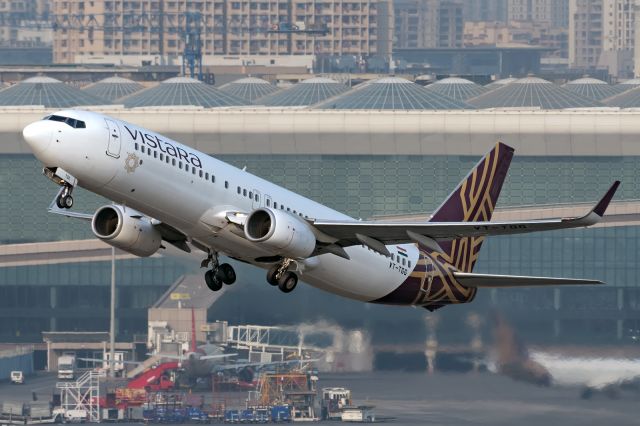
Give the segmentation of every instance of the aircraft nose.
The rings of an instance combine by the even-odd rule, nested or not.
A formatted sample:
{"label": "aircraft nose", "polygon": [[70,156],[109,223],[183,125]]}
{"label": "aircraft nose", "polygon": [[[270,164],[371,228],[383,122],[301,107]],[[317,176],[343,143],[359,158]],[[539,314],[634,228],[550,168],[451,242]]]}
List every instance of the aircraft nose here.
{"label": "aircraft nose", "polygon": [[42,152],[47,148],[51,140],[51,129],[45,122],[39,121],[40,122],[35,122],[28,125],[23,129],[23,137],[25,141],[31,148],[35,152]]}

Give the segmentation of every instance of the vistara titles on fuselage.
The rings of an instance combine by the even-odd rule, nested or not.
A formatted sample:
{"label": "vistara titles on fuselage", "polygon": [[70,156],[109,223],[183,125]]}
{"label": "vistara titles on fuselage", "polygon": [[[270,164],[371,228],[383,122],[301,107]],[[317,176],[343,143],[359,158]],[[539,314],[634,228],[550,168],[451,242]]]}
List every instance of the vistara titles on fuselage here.
{"label": "vistara titles on fuselage", "polygon": [[[60,186],[50,211],[89,221],[96,237],[118,248],[139,256],[150,256],[170,245],[202,257],[206,284],[213,292],[235,282],[236,274],[231,264],[218,262],[221,254],[267,269],[266,281],[287,294],[295,288],[299,277],[308,284],[338,295],[366,302],[424,307],[431,310],[450,304],[471,302],[479,287],[537,286],[583,284],[602,284],[596,280],[473,274],[484,237],[589,226],[601,219],[619,184],[615,182],[592,210],[583,217],[515,222],[489,222],[514,153],[511,147],[499,142],[489,151],[426,222],[361,221],[355,219],[147,129],[97,113],[75,110],[66,110],[53,113],[23,129],[24,139],[44,166],[44,174]],[[113,201],[91,215],[73,211],[73,190],[78,185]]]}

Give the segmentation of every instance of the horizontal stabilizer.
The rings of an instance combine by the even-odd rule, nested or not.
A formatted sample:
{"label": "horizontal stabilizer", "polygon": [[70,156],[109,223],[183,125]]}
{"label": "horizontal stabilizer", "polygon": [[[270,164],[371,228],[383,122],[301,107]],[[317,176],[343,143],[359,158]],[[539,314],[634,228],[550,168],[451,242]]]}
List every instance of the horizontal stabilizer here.
{"label": "horizontal stabilizer", "polygon": [[482,288],[499,288],[516,287],[539,286],[587,285],[604,284],[603,281],[583,279],[561,278],[540,277],[528,276],[518,276],[502,275],[482,274],[458,272],[454,272],[454,276],[457,281],[465,287]]}

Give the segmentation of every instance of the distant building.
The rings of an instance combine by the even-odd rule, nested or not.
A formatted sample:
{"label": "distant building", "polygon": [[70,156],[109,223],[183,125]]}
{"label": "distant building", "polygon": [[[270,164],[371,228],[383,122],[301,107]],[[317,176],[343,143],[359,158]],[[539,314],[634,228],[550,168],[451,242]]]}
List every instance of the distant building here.
{"label": "distant building", "polygon": [[482,21],[507,22],[507,0],[474,0],[472,1],[464,1],[463,6],[464,18],[465,22],[476,21]]}
{"label": "distant building", "polygon": [[[100,2],[86,2],[82,0],[53,0],[53,10],[60,24],[54,34],[54,61],[58,63],[86,62],[87,57],[93,58],[136,55],[162,61],[181,56],[183,51],[183,35],[179,32],[191,18],[192,28],[201,26],[201,41],[204,55],[235,56],[323,55],[367,57],[377,55],[388,56],[391,51],[393,20],[390,0],[352,0],[347,3],[340,0],[316,0],[312,4],[305,0],[254,0],[250,1],[206,0],[195,2],[187,0],[142,0],[138,2],[115,0]],[[274,29],[292,29],[295,25],[300,30],[307,29],[327,28],[327,34],[284,31],[273,33]],[[186,14],[196,12],[189,18]]]}
{"label": "distant building", "polygon": [[[570,65],[576,68],[607,68],[610,74],[623,78],[632,77],[634,73],[634,50],[636,35],[635,10],[640,7],[640,2],[636,0],[570,0],[569,45],[569,59]],[[638,74],[637,66],[634,74]]]}
{"label": "distant building", "polygon": [[526,45],[540,46],[552,49],[545,54],[546,58],[550,56],[564,58],[568,58],[568,33],[565,29],[552,27],[545,23],[540,23],[533,21],[515,21],[507,24],[498,22],[476,21],[478,22],[465,22],[464,33],[464,46],[493,46]]}
{"label": "distant building", "polygon": [[394,0],[394,7],[395,30],[394,43],[394,48],[414,48],[437,47],[437,11],[440,0]]}
{"label": "distant building", "polygon": [[519,21],[532,21],[541,24],[546,24],[552,27],[567,27],[569,10],[568,5],[569,0],[508,0],[508,22]]}
{"label": "distant building", "polygon": [[462,2],[458,1],[428,0],[395,0],[394,5],[395,33],[394,37],[395,41],[394,47],[403,49],[410,48],[461,47],[463,42],[464,20],[464,6]]}
{"label": "distant building", "polygon": [[45,0],[24,0],[22,1],[0,1],[0,46],[7,48],[41,48],[47,46],[51,46],[52,40],[52,32],[51,23],[49,15],[49,2]]}

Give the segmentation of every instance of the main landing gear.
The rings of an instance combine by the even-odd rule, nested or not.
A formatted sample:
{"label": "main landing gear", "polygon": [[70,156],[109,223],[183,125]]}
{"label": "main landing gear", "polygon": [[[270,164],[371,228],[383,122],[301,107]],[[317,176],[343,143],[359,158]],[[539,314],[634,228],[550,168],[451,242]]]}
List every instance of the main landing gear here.
{"label": "main landing gear", "polygon": [[270,285],[278,287],[283,293],[289,293],[294,290],[297,285],[298,277],[294,272],[287,270],[292,262],[292,259],[284,259],[282,262],[274,265],[267,271],[267,281]]}
{"label": "main landing gear", "polygon": [[231,265],[227,263],[219,264],[217,253],[209,253],[208,257],[201,262],[201,267],[207,267],[211,268],[205,272],[205,281],[208,288],[213,291],[218,291],[223,288],[223,284],[230,285],[236,281],[236,275],[235,271]]}

